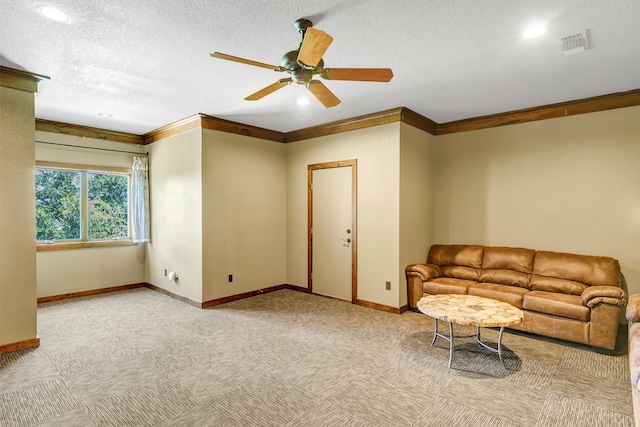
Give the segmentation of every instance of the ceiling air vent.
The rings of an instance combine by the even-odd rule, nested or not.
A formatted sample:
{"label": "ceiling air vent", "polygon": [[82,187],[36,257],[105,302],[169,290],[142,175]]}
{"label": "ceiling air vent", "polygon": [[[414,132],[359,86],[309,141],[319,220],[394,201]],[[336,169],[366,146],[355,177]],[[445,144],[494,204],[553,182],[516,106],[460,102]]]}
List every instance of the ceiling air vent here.
{"label": "ceiling air vent", "polygon": [[585,30],[575,34],[562,38],[562,46],[564,54],[567,55],[578,53],[590,48],[589,35],[589,30]]}

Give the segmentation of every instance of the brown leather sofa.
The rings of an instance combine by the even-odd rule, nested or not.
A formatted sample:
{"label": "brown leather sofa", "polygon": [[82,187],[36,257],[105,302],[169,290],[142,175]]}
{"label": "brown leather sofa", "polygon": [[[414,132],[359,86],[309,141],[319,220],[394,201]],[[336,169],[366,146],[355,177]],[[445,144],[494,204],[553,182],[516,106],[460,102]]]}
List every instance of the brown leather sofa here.
{"label": "brown leather sofa", "polygon": [[640,294],[634,294],[629,297],[629,301],[626,312],[626,317],[628,321],[628,351],[632,392],[633,406],[636,426],[640,426],[640,336]]}
{"label": "brown leather sofa", "polygon": [[627,294],[620,287],[620,267],[618,261],[610,257],[569,254],[521,248],[479,246],[474,245],[432,245],[425,264],[414,264],[406,267],[409,305],[414,309],[419,299],[426,295],[441,294],[469,294],[503,301],[524,310],[523,322],[510,328],[612,350],[615,348],[621,307],[627,303]]}

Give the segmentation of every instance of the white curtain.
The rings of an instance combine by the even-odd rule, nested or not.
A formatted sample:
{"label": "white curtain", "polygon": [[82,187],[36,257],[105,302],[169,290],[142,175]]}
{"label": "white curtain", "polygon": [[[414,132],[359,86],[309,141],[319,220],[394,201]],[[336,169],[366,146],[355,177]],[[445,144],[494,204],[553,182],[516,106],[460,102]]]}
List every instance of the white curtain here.
{"label": "white curtain", "polygon": [[149,187],[148,174],[149,166],[147,157],[134,157],[132,170],[133,170],[132,184],[131,205],[133,236],[133,242],[150,242],[150,225],[149,202]]}

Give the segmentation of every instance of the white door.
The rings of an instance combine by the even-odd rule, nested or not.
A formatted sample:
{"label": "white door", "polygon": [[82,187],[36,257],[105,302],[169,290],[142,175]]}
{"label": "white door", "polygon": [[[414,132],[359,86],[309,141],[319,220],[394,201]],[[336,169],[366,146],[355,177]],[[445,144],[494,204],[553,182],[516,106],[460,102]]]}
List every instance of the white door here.
{"label": "white door", "polygon": [[355,301],[353,277],[352,270],[355,239],[354,209],[352,185],[353,180],[352,175],[354,165],[350,166],[328,167],[312,170],[311,205],[312,203],[311,245],[310,249],[312,253],[311,270],[312,291],[315,293],[351,301]]}

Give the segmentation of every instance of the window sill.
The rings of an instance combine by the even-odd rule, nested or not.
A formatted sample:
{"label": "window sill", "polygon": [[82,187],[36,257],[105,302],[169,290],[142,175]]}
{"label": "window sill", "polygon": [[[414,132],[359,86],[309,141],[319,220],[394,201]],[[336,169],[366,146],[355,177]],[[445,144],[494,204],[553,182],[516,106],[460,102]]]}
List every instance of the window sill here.
{"label": "window sill", "polygon": [[38,252],[43,251],[52,251],[61,250],[78,249],[87,248],[104,247],[127,246],[131,246],[139,244],[129,239],[125,240],[119,240],[99,241],[83,242],[61,243],[56,243],[46,244],[40,243],[36,244],[36,249]]}

